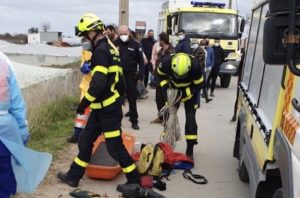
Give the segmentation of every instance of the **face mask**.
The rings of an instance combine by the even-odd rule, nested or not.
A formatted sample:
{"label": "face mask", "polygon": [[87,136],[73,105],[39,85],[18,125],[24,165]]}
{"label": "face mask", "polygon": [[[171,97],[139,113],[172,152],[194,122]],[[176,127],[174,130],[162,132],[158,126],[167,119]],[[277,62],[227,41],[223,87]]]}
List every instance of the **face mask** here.
{"label": "face mask", "polygon": [[205,46],[203,45],[199,47],[203,48],[201,49],[205,49]]}
{"label": "face mask", "polygon": [[183,40],[185,37],[185,35],[179,35],[179,40]]}
{"label": "face mask", "polygon": [[221,45],[219,43],[215,43],[214,46],[219,47]]}
{"label": "face mask", "polygon": [[128,35],[122,35],[121,34],[120,39],[124,42],[128,41],[129,37]]}
{"label": "face mask", "polygon": [[82,48],[85,50],[90,51],[92,50],[92,47],[90,42],[83,42],[82,44]]}
{"label": "face mask", "polygon": [[200,46],[197,44],[192,44],[191,47],[192,49],[196,49]]}

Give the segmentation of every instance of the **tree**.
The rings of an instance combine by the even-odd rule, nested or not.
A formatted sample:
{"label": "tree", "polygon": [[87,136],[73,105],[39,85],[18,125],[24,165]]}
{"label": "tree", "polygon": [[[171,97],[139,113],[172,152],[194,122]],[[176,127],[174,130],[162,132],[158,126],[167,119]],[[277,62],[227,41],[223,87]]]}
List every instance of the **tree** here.
{"label": "tree", "polygon": [[28,33],[31,34],[38,33],[39,31],[40,30],[36,27],[30,27],[32,28],[28,29]]}
{"label": "tree", "polygon": [[45,31],[43,32],[47,32],[50,28],[50,23],[48,22],[46,22],[42,24],[42,29]]}

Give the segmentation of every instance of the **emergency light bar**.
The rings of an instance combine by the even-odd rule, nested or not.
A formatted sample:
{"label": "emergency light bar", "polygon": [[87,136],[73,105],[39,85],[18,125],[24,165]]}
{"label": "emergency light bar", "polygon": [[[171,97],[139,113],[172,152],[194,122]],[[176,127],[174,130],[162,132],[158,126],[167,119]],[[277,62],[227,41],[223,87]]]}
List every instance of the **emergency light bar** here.
{"label": "emergency light bar", "polygon": [[224,3],[219,3],[207,2],[203,2],[191,1],[191,4],[195,7],[215,7],[224,8],[226,4]]}

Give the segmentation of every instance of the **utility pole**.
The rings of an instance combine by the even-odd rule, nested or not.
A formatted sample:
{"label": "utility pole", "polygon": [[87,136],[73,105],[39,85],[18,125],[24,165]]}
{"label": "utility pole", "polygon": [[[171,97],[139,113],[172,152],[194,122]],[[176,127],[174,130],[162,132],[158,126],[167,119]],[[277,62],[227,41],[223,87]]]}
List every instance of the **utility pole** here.
{"label": "utility pole", "polygon": [[228,8],[231,9],[232,9],[232,0],[229,0]]}
{"label": "utility pole", "polygon": [[128,26],[129,24],[129,0],[119,0],[119,27],[120,25],[124,25]]}

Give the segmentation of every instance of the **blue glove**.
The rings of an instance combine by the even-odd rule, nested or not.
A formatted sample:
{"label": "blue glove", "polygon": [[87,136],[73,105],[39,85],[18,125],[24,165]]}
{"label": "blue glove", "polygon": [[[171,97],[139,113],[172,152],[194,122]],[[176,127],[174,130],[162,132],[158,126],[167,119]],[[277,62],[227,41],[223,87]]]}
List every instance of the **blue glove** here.
{"label": "blue glove", "polygon": [[20,128],[22,140],[24,145],[26,146],[30,138],[30,133],[28,131],[27,127],[23,127],[21,128]]}
{"label": "blue glove", "polygon": [[90,68],[90,64],[88,62],[84,62],[84,63],[81,68],[82,69],[80,69],[83,74],[87,74],[90,73],[91,69]]}

